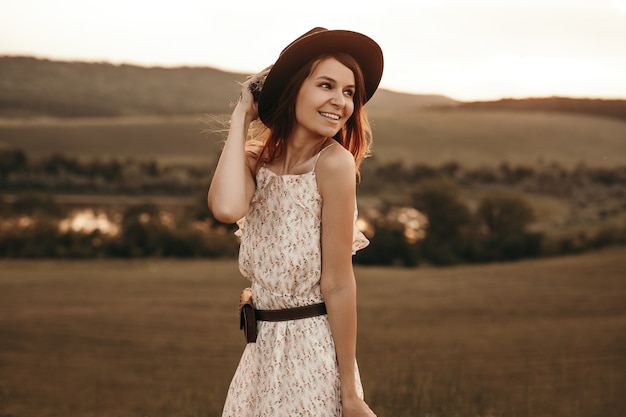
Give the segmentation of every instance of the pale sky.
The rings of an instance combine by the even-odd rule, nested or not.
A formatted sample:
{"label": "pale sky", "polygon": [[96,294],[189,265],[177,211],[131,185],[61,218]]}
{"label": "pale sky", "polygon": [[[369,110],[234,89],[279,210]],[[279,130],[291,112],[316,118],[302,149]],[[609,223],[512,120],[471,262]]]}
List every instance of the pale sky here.
{"label": "pale sky", "polygon": [[231,71],[253,73],[274,62],[282,48],[298,36],[315,26],[359,31],[375,39],[383,48],[386,69],[380,86],[398,91],[428,94],[443,94],[459,100],[484,100],[501,98],[560,95],[573,97],[626,98],[626,0],[379,0],[375,2],[364,0],[307,2],[294,0],[203,0],[148,1],[142,0],[0,0],[0,55],[29,55],[60,60],[103,61],[156,66],[211,66]]}

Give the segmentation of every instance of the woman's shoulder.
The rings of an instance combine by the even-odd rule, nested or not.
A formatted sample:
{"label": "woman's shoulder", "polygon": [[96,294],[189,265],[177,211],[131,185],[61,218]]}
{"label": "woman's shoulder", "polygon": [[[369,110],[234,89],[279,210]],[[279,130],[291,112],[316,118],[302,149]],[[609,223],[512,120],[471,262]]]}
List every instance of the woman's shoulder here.
{"label": "woman's shoulder", "polygon": [[355,161],[353,155],[338,143],[331,146],[321,154],[315,171],[315,175],[319,194],[324,201],[324,208],[335,207],[329,212],[336,212],[335,209],[342,207],[349,207],[355,197],[356,189],[356,176]]}
{"label": "woman's shoulder", "polygon": [[346,149],[338,143],[330,145],[322,151],[316,165],[315,171],[317,176],[328,176],[336,178],[339,175],[347,175],[354,176],[355,172],[355,161],[353,155]]}

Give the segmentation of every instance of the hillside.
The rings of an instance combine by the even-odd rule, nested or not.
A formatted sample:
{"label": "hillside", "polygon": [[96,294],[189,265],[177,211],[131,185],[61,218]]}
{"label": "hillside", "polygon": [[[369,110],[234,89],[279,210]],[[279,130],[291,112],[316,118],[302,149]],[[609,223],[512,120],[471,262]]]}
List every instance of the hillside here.
{"label": "hillside", "polygon": [[562,112],[602,116],[614,118],[626,121],[626,100],[608,99],[579,99],[564,97],[543,97],[539,98],[512,99],[510,98],[494,101],[480,101],[460,104],[463,109],[480,110],[533,111],[552,112]]}
{"label": "hillside", "polygon": [[[467,167],[497,166],[504,162],[516,165],[533,166],[539,163],[554,163],[571,168],[582,162],[589,166],[617,167],[626,165],[626,123],[615,119],[583,115],[556,113],[471,110],[456,108],[444,111],[437,109],[424,110],[407,114],[372,114],[374,141],[373,156],[381,162],[402,161],[408,166],[418,163],[434,165],[455,161]],[[202,132],[208,128],[200,116],[181,116],[177,117],[134,117],[62,119],[0,122],[0,149],[4,147],[23,149],[29,155],[39,157],[57,153],[88,159],[97,158],[121,158],[155,159],[161,162],[184,162],[203,164],[213,157],[221,146],[222,136]]]}
{"label": "hillside", "polygon": [[[229,113],[228,103],[237,95],[237,80],[245,80],[245,74],[230,73],[210,68],[153,68],[103,63],[62,62],[23,57],[0,57],[0,147],[20,148],[34,157],[60,153],[81,157],[122,157],[155,158],[161,161],[184,161],[202,163],[219,148],[220,136],[208,137],[202,115]],[[444,96],[407,94],[380,89],[368,105],[375,137],[374,155],[381,161],[403,161],[409,165],[414,163],[437,164],[455,161],[465,166],[496,166],[503,162],[525,165],[555,162],[568,167],[583,163],[593,166],[615,167],[626,165],[626,125],[624,117],[626,100],[598,100],[555,98],[462,103]]]}
{"label": "hillside", "polygon": [[[227,72],[205,67],[153,68],[128,65],[115,65],[107,63],[66,62],[45,60],[26,57],[0,57],[0,116],[5,118],[45,116],[56,117],[99,117],[153,115],[195,115],[209,113],[224,113],[229,111],[228,104],[238,95],[237,81],[245,81],[245,74]],[[371,111],[386,110],[391,111],[416,109],[430,106],[455,105],[456,101],[443,96],[405,94],[380,90],[370,104]]]}
{"label": "hillside", "polygon": [[[26,57],[0,56],[0,118],[60,117],[65,118],[137,116],[218,114],[229,112],[229,103],[237,96],[238,90],[237,82],[245,79],[247,74],[227,72],[207,67],[181,67],[173,68],[149,67],[121,64],[56,61]],[[427,108],[439,108],[450,109],[458,106],[465,110],[558,112],[610,117],[626,121],[626,100],[613,100],[554,97],[515,99],[505,99],[493,101],[460,102],[442,95],[430,94],[411,94],[380,89],[368,105],[370,115],[412,114]]]}

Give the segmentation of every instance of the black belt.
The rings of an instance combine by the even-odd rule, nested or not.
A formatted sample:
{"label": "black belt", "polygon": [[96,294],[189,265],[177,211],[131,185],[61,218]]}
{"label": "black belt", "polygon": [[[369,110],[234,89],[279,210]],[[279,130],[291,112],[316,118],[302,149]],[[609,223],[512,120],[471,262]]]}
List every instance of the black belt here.
{"label": "black belt", "polygon": [[304,306],[284,309],[268,310],[254,310],[255,314],[256,320],[273,322],[303,319],[317,316],[327,314],[325,302]]}
{"label": "black belt", "polygon": [[248,343],[252,343],[256,342],[256,321],[270,321],[274,322],[283,321],[303,319],[328,314],[324,302],[306,306],[283,309],[271,310],[261,310],[253,309],[251,305],[247,303],[242,306],[240,313],[240,329],[244,329],[244,335]]}

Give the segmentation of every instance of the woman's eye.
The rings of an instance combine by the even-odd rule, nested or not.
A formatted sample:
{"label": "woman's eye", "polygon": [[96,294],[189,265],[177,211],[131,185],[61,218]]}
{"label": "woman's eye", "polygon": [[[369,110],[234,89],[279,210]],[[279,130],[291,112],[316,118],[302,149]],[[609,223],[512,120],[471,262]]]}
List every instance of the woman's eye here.
{"label": "woman's eye", "polygon": [[320,85],[322,88],[329,89],[331,88],[331,85],[328,83],[323,83]]}
{"label": "woman's eye", "polygon": [[354,95],[354,91],[350,90],[347,90],[343,93],[349,97],[353,97]]}

